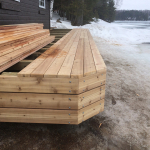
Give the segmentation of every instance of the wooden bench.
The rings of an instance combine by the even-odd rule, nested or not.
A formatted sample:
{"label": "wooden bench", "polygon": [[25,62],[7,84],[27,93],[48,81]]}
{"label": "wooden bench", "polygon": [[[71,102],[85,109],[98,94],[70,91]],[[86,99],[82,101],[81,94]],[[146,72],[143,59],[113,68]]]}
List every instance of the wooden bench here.
{"label": "wooden bench", "polygon": [[50,33],[49,30],[44,30],[43,28],[43,24],[19,24],[21,25],[16,25],[0,26],[0,72],[1,72],[25,58],[30,55],[36,51],[37,51],[46,45],[54,41],[55,37],[53,36],[50,37]]}
{"label": "wooden bench", "polygon": [[105,87],[106,81],[106,68],[105,64],[93,39],[88,29],[73,29],[67,34],[36,59],[30,64],[22,70],[17,74],[13,76],[0,75],[0,115],[0,122],[18,122],[41,123],[70,124],[78,124],[92,117],[100,112],[104,110]]}

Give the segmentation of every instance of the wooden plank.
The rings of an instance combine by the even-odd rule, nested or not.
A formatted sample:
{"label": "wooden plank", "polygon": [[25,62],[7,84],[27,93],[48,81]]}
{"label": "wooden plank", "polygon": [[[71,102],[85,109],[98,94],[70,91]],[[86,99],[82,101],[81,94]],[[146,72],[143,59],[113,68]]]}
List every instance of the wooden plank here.
{"label": "wooden plank", "polygon": [[46,30],[33,31],[30,33],[26,33],[25,35],[25,33],[21,35],[13,37],[9,37],[2,39],[0,39],[0,46],[4,46],[9,44],[9,45],[15,42],[20,42],[18,41],[23,40],[30,37],[35,37],[36,35],[49,33],[49,30],[45,29]]}
{"label": "wooden plank", "polygon": [[88,106],[100,100],[105,99],[105,85],[104,85],[100,87],[98,87],[89,91],[85,92],[81,94],[79,94],[78,105],[78,109],[80,109]]}
{"label": "wooden plank", "polygon": [[15,64],[21,60],[22,60],[30,55],[36,51],[40,49],[46,45],[54,40],[54,38],[49,37],[49,39],[45,40],[45,42],[40,44],[39,46],[34,47],[34,48],[27,51],[18,57],[15,57],[15,60],[14,58],[12,62],[12,59],[6,63],[5,62],[3,66],[2,64],[0,68],[0,72],[1,72],[5,70],[11,66]]}
{"label": "wooden plank", "polygon": [[84,76],[88,76],[87,75],[96,73],[95,62],[94,61],[92,52],[88,37],[87,32],[87,30],[85,30],[84,37],[84,45],[85,45],[84,49],[85,47],[84,52]]}
{"label": "wooden plank", "polygon": [[[2,74],[0,75],[5,76],[17,76],[17,72],[2,72]],[[1,92],[0,94],[1,96]]]}
{"label": "wooden plank", "polygon": [[84,51],[84,38],[83,40],[84,36],[84,32],[83,31],[85,30],[82,30],[78,46],[77,50],[76,55],[72,69],[71,76],[71,78],[79,78],[83,77],[83,69],[84,71],[83,64],[84,59],[83,61]]}
{"label": "wooden plank", "polygon": [[98,72],[102,69],[106,68],[106,66],[101,55],[100,54],[100,53],[92,37],[88,29],[87,31],[88,35],[90,44],[92,51],[93,57],[94,59],[97,72]]}
{"label": "wooden plank", "polygon": [[71,72],[73,65],[73,64],[75,57],[79,41],[81,33],[81,30],[78,30],[79,33],[77,33],[77,38],[76,36],[75,40],[72,45],[69,52],[68,53],[59,71],[57,76],[60,77],[69,78],[71,76]]}
{"label": "wooden plank", "polygon": [[89,105],[89,106],[84,108],[80,110],[79,110],[78,114],[79,112],[78,119],[78,124],[79,124],[84,121],[85,121],[90,118],[98,114],[103,111],[104,111],[104,99],[102,100],[100,100],[96,102],[91,105]]}
{"label": "wooden plank", "polygon": [[71,115],[68,114],[70,114],[70,110],[58,110],[40,109],[24,109],[6,108],[0,108],[0,122],[11,122],[34,123],[47,123],[64,124],[78,124],[78,112],[76,110],[72,110],[71,113]]}
{"label": "wooden plank", "polygon": [[28,45],[30,43],[28,42],[33,42],[34,40],[43,36],[49,35],[49,32],[45,31],[46,32],[39,33],[35,35],[21,39],[11,43],[12,44],[6,44],[8,45],[1,46],[0,51],[2,54],[3,56],[3,53],[8,52],[6,51],[10,52],[14,50],[16,50],[23,47]]}
{"label": "wooden plank", "polygon": [[10,31],[22,30],[23,27],[23,29],[26,28],[33,26],[38,26],[36,25],[41,26],[45,26],[43,24],[35,23],[27,23],[25,24],[20,24],[6,25],[1,25],[0,28],[0,33]]}
{"label": "wooden plank", "polygon": [[20,30],[9,31],[7,30],[4,32],[0,32],[0,39],[8,37],[17,35],[22,34],[24,33],[33,31],[38,30],[42,30],[43,28],[43,26],[35,25],[37,26],[30,26],[26,28],[23,28]]}
{"label": "wooden plank", "polygon": [[12,52],[14,52],[14,51],[19,49],[19,51],[21,47],[22,48],[28,45],[41,40],[46,38],[49,37],[49,34],[44,34],[46,35],[43,35],[37,38],[33,38],[29,40],[30,39],[28,39],[24,41],[22,41],[14,46],[9,47],[3,50],[0,50],[0,57]]}
{"label": "wooden plank", "polygon": [[28,77],[24,77],[8,76],[4,76],[0,75],[0,92],[7,92],[28,93],[59,93],[74,94],[78,94],[78,91],[79,83],[78,79],[70,79],[64,78],[66,79],[60,78],[44,78]]}
{"label": "wooden plank", "polygon": [[32,108],[49,109],[76,109],[77,111],[78,107],[78,95],[74,95],[60,94],[48,94],[24,93],[0,93],[0,108]]}
{"label": "wooden plank", "polygon": [[[97,88],[79,95],[58,94],[48,94],[30,93],[7,93],[1,92],[0,95],[0,108],[30,108],[49,109],[66,109],[70,110],[75,109],[82,109],[82,108],[92,104],[92,103],[96,103],[95,102],[105,98],[105,87],[99,87]],[[7,75],[8,77],[9,73],[3,73],[2,76]],[[9,74],[13,75],[15,74],[11,73]]]}
{"label": "wooden plank", "polygon": [[44,77],[57,77],[57,75],[59,71],[62,66],[63,63],[65,59],[69,53],[69,51],[70,51],[74,41],[78,38],[80,31],[79,31],[75,33],[68,42],[66,46],[64,47],[60,53],[53,62],[44,75]]}
{"label": "wooden plank", "polygon": [[67,38],[65,38],[61,44],[46,58],[32,73],[31,74],[32,77],[44,77],[45,72],[47,71],[50,66],[59,54],[66,45],[75,32],[74,31],[70,33]]}
{"label": "wooden plank", "polygon": [[90,75],[79,79],[79,93],[83,93],[90,90],[95,88],[106,84],[106,70],[104,69],[102,70],[100,70],[102,71],[96,74]]}
{"label": "wooden plank", "polygon": [[48,41],[48,40],[52,42],[53,39],[54,41],[54,37],[49,37],[51,36],[48,37],[35,42],[32,44],[26,46],[22,48],[12,52],[1,57],[0,58],[0,66],[1,66],[8,62],[8,61],[12,61],[12,60],[28,51],[33,49],[34,48],[38,46],[44,42]]}
{"label": "wooden plank", "polygon": [[102,112],[104,109],[104,100],[101,100],[80,110],[59,110],[41,109],[27,109],[9,108],[0,108],[0,122],[16,122],[33,123],[47,123],[66,124],[78,124],[92,117],[100,112]]}
{"label": "wooden plank", "polygon": [[65,38],[69,36],[69,32],[67,35],[66,33],[66,37],[65,35],[62,39],[55,43],[56,44],[52,46],[40,56],[35,60],[28,66],[22,70],[22,71],[18,73],[18,76],[23,77],[30,77],[32,72],[42,63],[45,59],[46,58],[60,45]]}

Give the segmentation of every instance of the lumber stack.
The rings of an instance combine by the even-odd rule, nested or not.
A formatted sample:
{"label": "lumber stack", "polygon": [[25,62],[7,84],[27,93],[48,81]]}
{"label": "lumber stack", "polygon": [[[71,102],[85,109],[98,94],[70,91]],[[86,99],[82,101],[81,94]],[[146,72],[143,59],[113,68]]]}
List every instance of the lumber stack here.
{"label": "lumber stack", "polygon": [[96,115],[104,110],[105,89],[106,79],[106,68],[105,64],[93,39],[88,29],[76,29],[72,30],[62,38],[26,67],[18,73],[13,75],[0,75],[0,122],[15,122],[38,123],[70,124],[79,124],[84,121]]}
{"label": "lumber stack", "polygon": [[53,41],[55,37],[53,36],[50,37],[50,33],[49,30],[43,29],[43,24],[34,23],[32,24],[26,24],[12,25],[0,26],[0,72],[1,72],[25,58]]}

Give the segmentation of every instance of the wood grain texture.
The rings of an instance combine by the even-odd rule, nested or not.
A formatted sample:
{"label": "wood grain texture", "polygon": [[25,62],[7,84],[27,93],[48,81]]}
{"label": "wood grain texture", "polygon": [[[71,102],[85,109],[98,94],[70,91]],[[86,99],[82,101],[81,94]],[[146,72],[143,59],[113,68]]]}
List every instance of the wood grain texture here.
{"label": "wood grain texture", "polygon": [[61,68],[64,61],[67,56],[68,55],[74,41],[77,36],[78,38],[78,34],[77,33],[79,32],[77,32],[73,35],[72,36],[66,45],[62,50],[60,53],[53,62],[44,75],[46,77],[57,77],[60,69]]}
{"label": "wood grain texture", "polygon": [[[106,81],[106,66],[90,33],[87,29],[73,29],[36,59],[31,62],[31,63],[18,73],[2,73],[0,76],[0,122],[12,122],[35,123],[75,124],[79,124],[84,121],[96,115],[104,110],[105,89]],[[0,53],[1,55],[5,56],[0,61],[2,66],[6,67],[10,64],[5,60],[10,60],[10,62],[14,63],[33,52],[47,44],[48,40],[43,41],[50,38],[47,33],[41,37],[27,38],[31,42],[26,43],[26,38],[19,42],[18,45],[14,42],[17,45],[12,45],[12,49],[8,46],[4,46]],[[17,32],[12,34],[18,37],[21,37],[19,27]],[[6,51],[9,50],[7,54],[1,53]],[[33,49],[28,51],[27,47]],[[9,30],[13,30],[10,25]],[[19,47],[22,42],[21,48]],[[13,38],[10,35],[9,38]],[[6,33],[5,37],[7,37]]]}
{"label": "wood grain texture", "polygon": [[30,76],[35,77],[58,78],[84,78],[82,77],[93,75],[98,73],[96,72],[101,72],[105,69],[106,71],[106,67],[102,58],[96,46],[90,33],[87,29],[73,29],[65,36],[56,43],[35,60],[28,66],[19,73],[18,76],[24,76],[28,77]]}
{"label": "wood grain texture", "polygon": [[44,53],[43,52],[44,57],[42,56],[38,57],[35,61],[38,61],[39,58],[43,57],[43,61],[42,62],[41,61],[39,65],[36,65],[36,67],[34,67],[34,71],[33,69],[32,72],[29,74],[33,77],[44,77],[45,72],[46,72],[56,58],[65,46],[66,45],[68,41],[74,33],[74,31],[71,31],[70,34],[68,34],[64,37],[51,47]]}
{"label": "wood grain texture", "polygon": [[0,122],[14,122],[33,123],[44,123],[67,124],[78,124],[92,117],[100,112],[102,112],[104,109],[104,100],[101,100],[97,102],[82,109],[78,110],[60,110],[42,109],[28,109],[10,108],[0,108]]}
{"label": "wood grain texture", "polygon": [[84,36],[83,32],[82,30],[81,34],[77,50],[76,55],[72,69],[71,76],[71,78],[78,78],[83,77],[83,68],[84,58],[83,60],[84,52],[84,38],[83,40]]}
{"label": "wood grain texture", "polygon": [[30,46],[23,47],[20,51],[20,49],[15,51],[10,54],[10,53],[7,55],[2,56],[0,60],[0,72],[1,72],[13,65],[22,60],[36,51],[37,51],[46,45],[50,43],[54,40],[54,37],[50,37],[46,38],[42,40],[29,45]]}
{"label": "wood grain texture", "polygon": [[78,91],[79,83],[78,79],[56,78],[43,78],[29,77],[25,77],[7,76],[2,76],[1,74],[0,79],[0,92],[9,92],[26,93],[59,93],[74,94],[78,94]]}
{"label": "wood grain texture", "polygon": [[62,77],[66,78],[70,77],[71,72],[72,70],[73,64],[77,49],[81,33],[80,28],[77,34],[77,36],[74,41],[71,47],[69,52],[68,53],[68,54],[65,59],[64,62],[63,62],[61,67],[58,73],[58,77]]}
{"label": "wood grain texture", "polygon": [[[56,110],[63,109],[70,110],[74,109],[77,110],[92,104],[92,103],[96,103],[95,102],[105,98],[105,87],[103,86],[104,87],[99,87],[92,90],[86,92],[82,94],[77,95],[61,94],[48,94],[30,93],[9,93],[1,92],[0,95],[0,108],[30,108],[49,109],[58,109]],[[3,75],[5,75],[4,73]],[[7,73],[6,75],[8,75]]]}
{"label": "wood grain texture", "polygon": [[84,75],[82,76],[85,76],[96,73],[95,63],[93,57],[92,50],[90,45],[88,36],[87,31],[88,30],[85,30],[84,35],[84,46],[85,44],[84,49],[84,59],[83,57],[84,61]]}

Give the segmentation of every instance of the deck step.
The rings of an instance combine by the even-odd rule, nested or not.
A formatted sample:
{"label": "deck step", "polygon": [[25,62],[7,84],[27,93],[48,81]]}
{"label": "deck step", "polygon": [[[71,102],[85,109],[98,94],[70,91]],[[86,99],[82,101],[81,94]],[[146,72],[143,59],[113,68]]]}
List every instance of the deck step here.
{"label": "deck step", "polygon": [[32,54],[53,41],[54,41],[55,37],[54,36],[50,36],[50,33],[48,29],[43,29],[43,24],[39,24],[38,23],[34,24],[24,24],[14,25],[4,26],[0,26],[0,72],[4,71],[5,70],[18,62]]}

